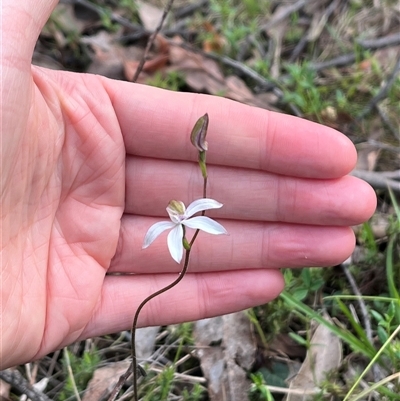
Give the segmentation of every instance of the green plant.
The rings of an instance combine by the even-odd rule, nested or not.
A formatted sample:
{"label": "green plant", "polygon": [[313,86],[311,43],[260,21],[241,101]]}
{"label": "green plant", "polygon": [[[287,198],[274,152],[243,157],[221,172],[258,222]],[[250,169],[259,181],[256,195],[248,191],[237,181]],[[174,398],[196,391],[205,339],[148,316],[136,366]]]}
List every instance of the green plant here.
{"label": "green plant", "polygon": [[65,349],[63,361],[63,368],[66,379],[65,384],[59,395],[58,399],[61,401],[66,400],[75,395],[77,390],[79,393],[85,390],[88,382],[91,378],[95,369],[99,366],[101,359],[98,352],[94,349],[83,352],[82,356],[78,356],[66,349]]}
{"label": "green plant", "polygon": [[281,88],[284,94],[282,100],[284,103],[291,103],[295,105],[304,113],[308,115],[313,115],[319,118],[322,110],[326,108],[329,104],[321,95],[320,90],[315,82],[316,78],[316,71],[307,63],[300,64],[296,63],[294,64],[284,64],[284,67],[288,74],[287,77],[281,86]]}
{"label": "green plant", "polygon": [[324,284],[324,279],[322,278],[323,270],[316,268],[302,268],[300,274],[297,278],[292,270],[285,270],[284,277],[285,275],[285,280],[288,291],[290,291],[297,300],[302,301],[314,293],[320,290]]}
{"label": "green plant", "polygon": [[376,351],[369,341],[365,341],[364,338],[359,338],[353,334],[348,330],[338,326],[328,321],[308,306],[295,298],[285,290],[280,296],[289,306],[293,308],[293,312],[304,319],[312,319],[328,328],[336,335],[349,345],[352,350],[373,359]]}
{"label": "green plant", "polygon": [[146,80],[146,84],[148,85],[170,90],[177,91],[183,87],[185,83],[183,75],[181,73],[174,71],[169,72],[165,75],[158,71],[151,77]]}
{"label": "green plant", "polygon": [[250,396],[252,401],[273,401],[275,400],[268,387],[266,384],[263,375],[259,372],[257,373],[249,375],[252,382],[250,390]]}

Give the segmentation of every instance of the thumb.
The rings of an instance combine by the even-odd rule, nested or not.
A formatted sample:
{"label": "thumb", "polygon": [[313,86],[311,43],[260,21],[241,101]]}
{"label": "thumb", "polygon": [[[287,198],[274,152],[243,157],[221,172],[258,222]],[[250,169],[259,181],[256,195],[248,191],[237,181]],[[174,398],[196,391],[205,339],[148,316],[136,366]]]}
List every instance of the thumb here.
{"label": "thumb", "polygon": [[25,67],[31,59],[36,41],[43,27],[57,3],[57,0],[2,0],[1,5],[1,25],[3,49],[2,59],[4,57],[5,61],[12,61],[17,62],[20,67],[23,58]]}
{"label": "thumb", "polygon": [[33,94],[33,82],[31,74],[31,61],[36,41],[51,12],[57,3],[57,0],[0,0],[1,7],[0,14],[1,23],[0,27],[1,47],[0,66],[1,74],[0,88],[2,96],[2,136],[1,157],[11,158],[17,150],[18,144],[25,129]]}

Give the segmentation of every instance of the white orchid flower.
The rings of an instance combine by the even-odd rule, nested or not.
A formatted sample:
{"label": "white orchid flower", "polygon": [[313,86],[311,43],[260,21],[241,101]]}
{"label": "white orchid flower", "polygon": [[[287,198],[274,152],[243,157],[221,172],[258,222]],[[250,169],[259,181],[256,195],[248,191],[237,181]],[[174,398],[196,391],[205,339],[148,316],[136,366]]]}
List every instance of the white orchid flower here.
{"label": "white orchid flower", "polygon": [[182,226],[188,227],[194,229],[198,229],[214,235],[227,234],[227,232],[223,226],[210,218],[205,216],[200,216],[190,217],[199,212],[212,209],[221,208],[223,205],[215,200],[207,198],[203,198],[194,201],[186,208],[183,202],[177,201],[171,201],[166,209],[170,217],[171,221],[164,221],[156,223],[150,227],[145,236],[142,248],[146,248],[164,231],[170,229],[167,239],[168,248],[172,257],[177,263],[181,262],[184,248],[183,243],[184,230]]}

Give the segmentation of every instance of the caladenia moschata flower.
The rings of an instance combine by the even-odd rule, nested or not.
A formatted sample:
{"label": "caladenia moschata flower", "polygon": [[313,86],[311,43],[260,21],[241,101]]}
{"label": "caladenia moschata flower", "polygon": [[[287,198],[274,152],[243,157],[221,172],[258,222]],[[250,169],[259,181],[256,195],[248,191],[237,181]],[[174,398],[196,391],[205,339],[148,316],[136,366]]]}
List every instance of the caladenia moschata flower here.
{"label": "caladenia moschata flower", "polygon": [[199,212],[207,210],[221,208],[223,205],[215,200],[207,198],[203,198],[194,201],[186,208],[183,202],[177,201],[171,201],[166,209],[170,217],[170,221],[164,221],[156,223],[150,227],[145,236],[142,248],[146,248],[163,232],[167,230],[171,230],[167,238],[168,249],[172,257],[177,263],[181,262],[184,250],[189,245],[185,237],[185,227],[201,230],[214,235],[227,234],[227,232],[222,225],[208,217],[204,216],[191,217]]}
{"label": "caladenia moschata flower", "polygon": [[[136,330],[140,313],[145,305],[154,298],[179,284],[188,270],[191,249],[195,241],[200,230],[216,235],[227,234],[227,232],[223,226],[205,215],[206,210],[221,208],[223,205],[215,200],[207,198],[207,178],[206,156],[208,145],[205,139],[207,134],[209,118],[207,113],[198,119],[193,128],[190,138],[191,142],[198,152],[198,159],[199,165],[203,179],[203,197],[193,202],[186,208],[183,202],[173,200],[168,204],[167,211],[171,221],[162,221],[155,224],[150,227],[145,236],[142,248],[146,248],[151,245],[160,234],[167,230],[170,230],[167,239],[168,248],[172,257],[177,263],[181,263],[184,251],[186,251],[186,256],[181,271],[175,280],[171,283],[151,294],[140,303],[135,313],[133,320],[131,334],[132,362],[131,366],[113,390],[113,394],[108,401],[115,401],[120,389],[131,373],[133,374],[133,385],[134,401],[138,401],[138,389],[137,378],[138,374],[135,341]],[[196,230],[189,243],[186,237],[186,227]],[[201,215],[195,216],[200,211]]]}

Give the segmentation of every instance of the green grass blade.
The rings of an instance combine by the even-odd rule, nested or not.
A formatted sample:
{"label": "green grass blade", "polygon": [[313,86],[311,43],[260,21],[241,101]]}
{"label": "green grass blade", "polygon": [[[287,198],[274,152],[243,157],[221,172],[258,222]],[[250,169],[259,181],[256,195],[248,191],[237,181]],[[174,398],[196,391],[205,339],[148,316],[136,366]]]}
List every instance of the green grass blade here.
{"label": "green grass blade", "polygon": [[362,354],[370,358],[374,357],[376,353],[375,349],[373,349],[371,345],[367,346],[355,336],[351,333],[340,328],[329,322],[309,307],[301,302],[297,301],[292,295],[285,291],[283,291],[280,296],[287,304],[295,308],[302,313],[307,316],[322,324],[329,329],[336,335],[348,344],[353,350]]}
{"label": "green grass blade", "polygon": [[363,343],[370,347],[372,347],[363,327],[356,321],[350,311],[344,303],[339,299],[337,299],[338,305],[340,309],[347,318],[354,330],[356,332]]}
{"label": "green grass blade", "polygon": [[[395,336],[400,332],[400,324],[378,351],[364,370],[358,378],[348,393],[343,401],[344,401],[348,400],[350,396],[357,386],[358,386],[362,379],[365,375],[376,362],[381,355],[385,349],[390,343]],[[356,397],[351,401],[359,400],[358,399],[360,398]]]}

